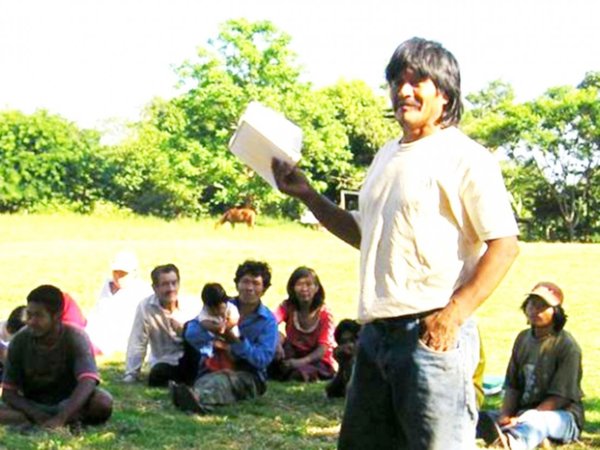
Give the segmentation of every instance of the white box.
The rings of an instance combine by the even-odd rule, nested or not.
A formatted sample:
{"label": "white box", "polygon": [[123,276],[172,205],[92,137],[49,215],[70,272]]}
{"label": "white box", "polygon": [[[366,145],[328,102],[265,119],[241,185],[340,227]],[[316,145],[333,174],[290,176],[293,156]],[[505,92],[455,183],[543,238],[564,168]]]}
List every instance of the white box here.
{"label": "white box", "polygon": [[277,158],[287,162],[292,165],[297,164],[301,157],[302,137],[302,130],[296,125],[288,120],[281,114],[253,100],[249,105],[239,121],[238,127],[229,144],[229,149],[245,163],[265,179],[272,187],[277,188],[271,168],[272,159]]}

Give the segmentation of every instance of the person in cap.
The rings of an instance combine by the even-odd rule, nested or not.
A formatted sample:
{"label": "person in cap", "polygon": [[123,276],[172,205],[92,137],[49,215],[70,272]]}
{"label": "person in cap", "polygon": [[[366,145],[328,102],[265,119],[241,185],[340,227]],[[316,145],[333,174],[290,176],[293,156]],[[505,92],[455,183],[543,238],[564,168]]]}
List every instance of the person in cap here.
{"label": "person in cap", "polygon": [[488,444],[514,450],[535,448],[546,439],[562,443],[568,443],[579,439],[584,423],[581,382],[582,376],[582,352],[574,337],[564,329],[567,319],[563,306],[563,291],[553,282],[539,282],[528,294],[521,307],[531,328],[519,333],[514,344],[506,375],[505,394],[501,411],[481,412],[478,427],[479,436]]}
{"label": "person in cap", "polygon": [[110,267],[110,275],[103,284],[97,301],[90,315],[86,329],[92,341],[100,350],[105,357],[119,352],[125,353],[137,306],[141,300],[152,294],[152,290],[149,284],[144,282],[138,278],[138,261],[135,253],[128,251],[121,251],[115,255]]}

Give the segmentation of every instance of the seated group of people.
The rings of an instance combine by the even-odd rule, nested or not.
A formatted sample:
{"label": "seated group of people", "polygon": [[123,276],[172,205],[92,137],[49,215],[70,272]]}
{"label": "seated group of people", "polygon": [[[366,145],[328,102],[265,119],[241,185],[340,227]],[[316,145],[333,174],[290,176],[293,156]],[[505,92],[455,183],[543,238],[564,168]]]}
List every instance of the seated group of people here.
{"label": "seated group of people", "polygon": [[[113,276],[106,282],[88,323],[71,297],[54,286],[44,285],[32,290],[27,299],[27,305],[16,308],[2,330],[0,370],[4,370],[0,408],[0,423],[44,425],[49,427],[75,423],[99,423],[111,416],[112,400],[107,392],[97,387],[99,380],[94,355],[126,351],[125,383],[141,381],[141,371],[147,355],[150,368],[147,380],[150,386],[168,386],[174,405],[185,411],[204,412],[215,407],[265,393],[267,377],[282,380],[333,380],[327,390],[329,396],[343,396],[351,369],[336,373],[334,358],[349,362],[359,326],[355,321],[342,321],[340,329],[334,331],[333,315],[324,304],[325,292],[315,271],[301,266],[292,273],[287,285],[288,297],[273,313],[260,300],[271,284],[271,269],[265,262],[246,261],[237,268],[234,279],[237,295],[231,299],[219,283],[208,283],[202,290],[202,309],[198,315],[197,309],[179,298],[180,276],[178,268],[173,264],[159,265],[151,272],[152,294],[145,296],[144,287],[133,278],[138,263],[130,253],[120,253],[112,264]],[[334,348],[334,340],[349,339],[348,333],[339,334],[349,322],[352,326],[352,341]],[[119,341],[123,336],[123,327],[128,329],[125,348]],[[278,324],[285,322],[285,333],[279,333]],[[43,321],[43,330],[39,331],[38,320]],[[35,321],[44,312],[46,316]]]}
{"label": "seated group of people", "polygon": [[[267,263],[258,261],[246,261],[237,267],[234,279],[237,294],[231,299],[219,283],[207,283],[201,293],[203,306],[199,314],[188,320],[178,296],[180,278],[178,269],[173,265],[159,266],[151,273],[155,294],[142,301],[138,306],[128,344],[124,382],[138,382],[148,347],[150,348],[148,384],[152,386],[168,386],[173,405],[182,410],[200,413],[212,410],[216,405],[224,405],[261,395],[265,392],[267,379],[309,381],[334,379],[330,384],[337,385],[335,355],[348,346],[339,346],[340,351],[334,352],[335,329],[332,314],[325,305],[325,291],[315,271],[307,267],[298,267],[291,275],[287,284],[288,297],[273,313],[260,301],[271,284],[271,270]],[[328,389],[332,396],[342,396],[345,386]],[[279,323],[285,323],[285,333],[278,333]],[[339,360],[348,360],[344,354]]]}
{"label": "seated group of people", "polygon": [[[272,312],[260,301],[271,284],[271,270],[265,262],[246,261],[238,266],[234,279],[237,295],[231,299],[219,283],[207,283],[202,290],[202,309],[191,316],[179,299],[180,273],[174,264],[158,265],[151,274],[153,292],[137,304],[127,343],[124,382],[131,383],[141,380],[141,369],[150,348],[148,382],[149,386],[167,386],[174,406],[184,411],[205,413],[219,406],[262,395],[266,390],[267,379],[305,381],[330,380],[325,389],[329,397],[345,396],[361,325],[352,320],[341,320],[336,330],[331,312],[325,305],[325,291],[315,271],[302,266],[293,271],[287,283],[287,298]],[[52,427],[73,423],[94,424],[108,420],[112,411],[112,399],[109,393],[98,387],[99,378],[93,352],[99,352],[79,325],[63,320],[69,298],[55,286],[41,285],[27,296],[27,306],[16,309],[6,323],[0,323],[0,368],[3,372],[0,424],[36,424]],[[478,435],[488,444],[516,450],[534,448],[548,438],[558,442],[570,442],[579,438],[584,422],[581,383],[581,350],[573,337],[563,329],[567,318],[563,308],[563,293],[557,285],[549,282],[537,283],[523,303],[522,309],[530,326],[516,337],[506,376],[504,400],[501,411],[483,411],[479,413]],[[285,323],[285,334],[278,331],[279,323]],[[112,295],[121,288],[108,285]],[[104,332],[114,334],[113,328]]]}

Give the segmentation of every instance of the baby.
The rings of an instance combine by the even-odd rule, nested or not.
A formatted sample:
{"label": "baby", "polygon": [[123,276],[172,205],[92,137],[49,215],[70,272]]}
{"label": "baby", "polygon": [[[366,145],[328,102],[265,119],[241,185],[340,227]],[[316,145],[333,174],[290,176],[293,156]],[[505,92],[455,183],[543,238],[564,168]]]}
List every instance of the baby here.
{"label": "baby", "polygon": [[239,337],[239,330],[237,326],[239,319],[239,313],[237,308],[230,300],[222,286],[218,283],[207,283],[203,288],[201,295],[203,303],[203,307],[198,317],[201,326],[205,329],[219,335],[223,334],[229,327],[235,335]]}
{"label": "baby", "polygon": [[220,343],[224,342],[221,336],[229,328],[235,336],[239,336],[239,329],[237,325],[239,318],[239,312],[236,306],[232,303],[221,285],[217,283],[209,283],[204,286],[201,295],[203,303],[203,307],[197,318],[201,328],[214,334],[214,339],[212,348],[199,349],[201,354],[201,358],[199,368],[199,373],[233,368],[233,361],[227,351],[220,346]]}

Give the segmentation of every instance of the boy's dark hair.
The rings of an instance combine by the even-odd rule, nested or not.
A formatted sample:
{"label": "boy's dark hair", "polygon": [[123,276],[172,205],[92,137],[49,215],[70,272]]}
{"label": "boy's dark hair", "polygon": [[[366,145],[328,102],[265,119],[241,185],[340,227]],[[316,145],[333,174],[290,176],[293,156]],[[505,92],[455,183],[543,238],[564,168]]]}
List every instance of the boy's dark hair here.
{"label": "boy's dark hair", "polygon": [[212,308],[228,301],[228,297],[223,287],[218,283],[207,283],[203,288],[201,293],[201,297],[204,305],[210,308]]}
{"label": "boy's dark hair", "polygon": [[355,320],[349,319],[344,319],[339,322],[335,329],[334,334],[335,341],[339,344],[344,344],[341,342],[341,338],[344,333],[349,332],[353,335],[356,339],[361,329],[361,325]]}
{"label": "boy's dark hair", "polygon": [[17,332],[26,325],[27,314],[26,313],[26,306],[22,305],[14,309],[10,314],[7,320],[6,325],[6,330],[12,335]]}
{"label": "boy's dark hair", "polygon": [[[552,306],[554,311],[553,316],[553,330],[558,333],[563,329],[566,324],[568,317],[562,305]],[[525,313],[528,301],[532,298],[538,296],[530,295],[523,301],[521,306],[521,310]]]}
{"label": "boy's dark hair", "polygon": [[299,308],[299,303],[294,290],[294,286],[299,279],[308,277],[312,277],[318,288],[317,292],[316,292],[310,307],[310,311],[314,311],[323,305],[325,298],[325,292],[317,274],[314,270],[305,266],[302,266],[295,269],[292,273],[287,284],[287,288],[288,300],[297,308]]}
{"label": "boy's dark hair", "polygon": [[63,293],[60,289],[52,285],[41,285],[30,292],[27,297],[27,303],[35,303],[43,305],[50,315],[62,314],[64,307]]}
{"label": "boy's dark hair", "polygon": [[173,264],[169,263],[169,264],[160,265],[155,267],[151,272],[151,278],[153,286],[157,286],[159,281],[160,274],[173,272],[177,275],[177,280],[180,281],[180,276],[178,268]]}
{"label": "boy's dark hair", "polygon": [[461,97],[461,82],[459,65],[453,54],[437,42],[414,37],[399,45],[394,52],[385,70],[386,80],[390,86],[401,78],[407,69],[412,69],[419,80],[431,79],[440,92],[444,94],[448,100],[441,117],[441,124],[444,128],[458,124],[462,115],[463,107]]}
{"label": "boy's dark hair", "polygon": [[236,286],[242,277],[249,274],[254,277],[262,277],[264,291],[271,285],[271,270],[269,265],[265,262],[251,260],[247,260],[239,265],[236,271],[234,281]]}

